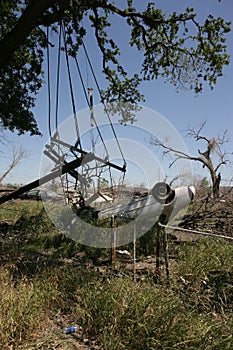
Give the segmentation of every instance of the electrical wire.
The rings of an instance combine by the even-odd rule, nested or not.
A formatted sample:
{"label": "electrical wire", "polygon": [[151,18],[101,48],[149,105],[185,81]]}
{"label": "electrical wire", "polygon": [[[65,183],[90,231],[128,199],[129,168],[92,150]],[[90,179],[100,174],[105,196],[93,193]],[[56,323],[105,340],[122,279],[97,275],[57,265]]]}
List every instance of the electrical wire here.
{"label": "electrical wire", "polygon": [[167,225],[161,224],[163,223],[158,223],[159,226],[170,229],[177,230],[189,233],[198,234],[202,235],[209,236],[216,238],[220,238],[224,239],[233,240],[233,237],[221,235],[216,234],[208,232],[193,230],[183,228],[174,226]]}
{"label": "electrical wire", "polygon": [[47,82],[48,92],[48,122],[49,134],[50,138],[52,136],[51,127],[51,100],[50,77],[50,62],[49,45],[49,27],[47,27],[47,34],[46,32],[47,38],[47,76],[48,84]]}
{"label": "electrical wire", "polygon": [[58,115],[59,99],[59,95],[60,77],[60,66],[61,48],[61,42],[62,26],[62,22],[60,25],[59,35],[58,46],[57,69],[56,84],[56,98],[55,115],[55,123],[56,129],[58,132]]}
{"label": "electrical wire", "polygon": [[63,38],[64,46],[66,61],[68,75],[70,91],[72,104],[74,118],[76,131],[77,135],[77,139],[76,146],[79,145],[80,149],[82,149],[81,142],[81,140],[79,130],[77,116],[75,104],[74,94],[73,89],[72,81],[70,69],[69,59],[67,47],[66,38],[65,25],[63,21],[62,26]]}
{"label": "electrical wire", "polygon": [[123,152],[121,147],[117,136],[112,122],[109,114],[106,108],[106,105],[102,99],[102,97],[101,90],[96,77],[94,69],[88,54],[85,44],[82,39],[82,43],[86,57],[88,61],[92,74],[96,85],[102,102],[104,105],[106,114],[108,118],[108,120],[110,124],[114,137],[116,141],[122,158],[124,162],[124,165],[126,165],[126,160],[125,160]]}
{"label": "electrical wire", "polygon": [[[77,136],[77,141],[75,147],[79,147],[82,153],[82,148],[80,135],[77,117],[75,101],[74,92],[71,74],[70,64],[67,43],[67,36],[65,23],[61,21],[60,26],[58,44],[57,64],[56,77],[56,89],[55,112],[55,122],[57,133],[58,131],[58,119],[59,101],[60,79],[61,48],[61,42],[63,39],[65,57],[66,63],[69,86],[74,119]],[[90,93],[89,99],[85,87],[84,82],[79,64],[76,56],[74,56],[75,61],[77,69],[82,86],[85,96],[86,101],[91,113],[91,117],[94,122],[97,132],[100,138],[106,153],[107,158],[109,158],[109,154],[101,132],[93,113],[92,114],[93,104]],[[47,60],[48,68],[47,72],[48,74],[48,122],[49,134],[52,138],[51,125],[51,88],[50,65],[49,42],[49,27],[47,27]],[[101,91],[90,59],[86,48],[83,42],[83,44],[86,60],[88,63],[96,85],[101,98]],[[124,162],[124,166],[123,170],[125,174],[126,162],[119,142],[113,125],[109,115],[106,111],[109,122],[111,128],[117,144],[121,155]],[[110,165],[108,166],[110,175],[111,187],[112,187],[113,182]],[[66,182],[68,187],[68,177],[66,173]]]}
{"label": "electrical wire", "polygon": [[[75,59],[76,65],[80,79],[84,93],[87,104],[90,110],[92,106],[91,105],[88,96],[85,86],[81,71],[77,58],[76,56]],[[99,127],[94,116],[94,114],[92,117],[97,131],[103,145],[107,156],[109,159],[109,154],[105,143]]]}

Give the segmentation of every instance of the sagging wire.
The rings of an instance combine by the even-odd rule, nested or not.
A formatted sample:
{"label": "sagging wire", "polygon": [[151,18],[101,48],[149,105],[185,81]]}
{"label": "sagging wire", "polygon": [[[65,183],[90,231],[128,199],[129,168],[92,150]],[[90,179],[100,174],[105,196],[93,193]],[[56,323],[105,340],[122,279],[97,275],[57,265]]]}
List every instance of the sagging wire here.
{"label": "sagging wire", "polygon": [[80,149],[82,150],[81,140],[79,130],[77,116],[75,104],[74,94],[73,89],[72,81],[70,69],[69,58],[66,40],[66,38],[65,25],[63,21],[62,25],[62,29],[64,46],[66,61],[68,75],[69,83],[71,98],[72,105],[74,118],[75,125],[77,136],[77,141],[75,146],[77,147],[79,144]]}
{"label": "sagging wire", "polygon": [[187,229],[175,226],[165,225],[161,223],[158,223],[159,226],[170,229],[175,230],[177,230],[189,233],[198,234],[207,236],[211,236],[211,237],[224,239],[233,240],[233,237],[222,235],[218,235],[213,233],[201,231]]}
{"label": "sagging wire", "polygon": [[48,123],[49,133],[50,139],[52,135],[51,128],[51,94],[50,89],[51,91],[50,84],[50,62],[49,45],[49,26],[47,26],[46,37],[47,35],[47,80],[48,80],[47,84],[48,90],[47,89],[48,95]]}
{"label": "sagging wire", "polygon": [[61,48],[61,41],[62,27],[62,23],[60,23],[59,37],[58,42],[58,51],[57,64],[57,68],[56,85],[56,99],[55,116],[55,122],[56,130],[58,133],[58,115],[59,99],[59,95],[60,77],[60,66]]}
{"label": "sagging wire", "polygon": [[101,99],[103,104],[104,104],[106,114],[113,133],[114,137],[116,141],[122,158],[124,162],[124,166],[126,167],[126,160],[125,160],[123,152],[121,147],[117,136],[112,122],[109,114],[107,110],[106,105],[102,99],[102,97],[101,90],[96,77],[94,69],[92,64],[88,53],[84,42],[82,39],[82,43],[86,57],[88,61],[92,74],[96,85]]}
{"label": "sagging wire", "polygon": [[94,116],[93,103],[93,97],[92,93],[93,89],[92,88],[88,88],[89,96],[88,95],[85,86],[81,71],[76,55],[75,57],[75,61],[77,69],[80,79],[84,93],[85,98],[88,106],[90,110],[91,118],[91,127],[93,124],[93,126],[95,125],[97,132],[100,138],[106,153],[107,158],[109,158],[109,154],[105,143],[99,127]]}

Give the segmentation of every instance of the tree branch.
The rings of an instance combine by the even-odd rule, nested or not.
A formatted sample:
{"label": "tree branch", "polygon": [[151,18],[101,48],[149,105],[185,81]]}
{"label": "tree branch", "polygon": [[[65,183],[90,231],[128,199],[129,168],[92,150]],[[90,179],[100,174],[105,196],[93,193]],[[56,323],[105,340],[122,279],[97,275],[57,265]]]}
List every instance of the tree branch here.
{"label": "tree branch", "polygon": [[4,68],[6,66],[16,50],[24,43],[25,39],[30,33],[38,24],[38,19],[43,16],[44,11],[54,4],[54,0],[32,0],[26,8],[19,19],[18,19],[17,23],[11,31],[6,34],[0,42],[0,53],[1,51],[0,60],[0,68]]}
{"label": "tree branch", "polygon": [[8,167],[4,173],[0,176],[0,185],[2,182],[6,177],[17,165],[21,160],[27,156],[27,151],[20,147],[19,149],[16,148],[14,144],[12,144],[12,151],[11,149],[12,154],[10,158],[11,158],[10,163]]}
{"label": "tree branch", "polygon": [[146,15],[146,14],[131,10],[122,10],[113,4],[106,1],[107,2],[101,2],[101,6],[99,7],[110,10],[115,13],[121,16],[121,17],[132,18],[132,19],[139,18],[143,20],[145,24],[147,24],[151,27],[157,26],[159,24],[164,24],[168,22],[185,22],[189,20],[193,20],[194,16],[195,15],[185,16],[187,17],[182,16],[178,16],[173,18],[173,19],[166,20],[159,18],[153,18],[150,16]]}

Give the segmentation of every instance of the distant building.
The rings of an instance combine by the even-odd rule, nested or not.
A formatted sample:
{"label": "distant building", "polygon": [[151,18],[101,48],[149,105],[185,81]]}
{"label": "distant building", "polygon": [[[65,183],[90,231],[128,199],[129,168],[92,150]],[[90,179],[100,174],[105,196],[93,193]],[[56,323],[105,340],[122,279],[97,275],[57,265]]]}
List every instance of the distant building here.
{"label": "distant building", "polygon": [[138,196],[147,195],[149,191],[148,188],[139,186],[118,186],[116,189],[116,193],[117,193],[119,198],[132,197],[132,196],[136,197]]}

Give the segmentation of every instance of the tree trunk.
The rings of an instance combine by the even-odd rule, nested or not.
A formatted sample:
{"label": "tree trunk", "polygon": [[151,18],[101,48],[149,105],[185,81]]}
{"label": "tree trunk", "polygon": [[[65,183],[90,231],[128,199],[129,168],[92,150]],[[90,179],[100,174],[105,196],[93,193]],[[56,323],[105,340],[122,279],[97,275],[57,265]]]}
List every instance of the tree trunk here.
{"label": "tree trunk", "polygon": [[213,197],[214,199],[218,199],[220,194],[220,188],[221,176],[219,172],[218,176],[214,170],[212,170],[211,173],[212,187],[212,191]]}
{"label": "tree trunk", "polygon": [[216,176],[215,182],[213,184],[213,195],[214,199],[218,199],[220,195],[220,188],[221,176],[219,172],[218,176]]}

